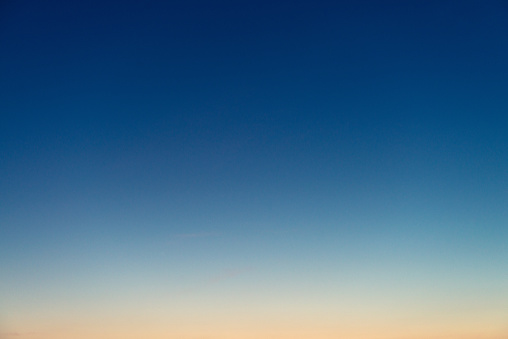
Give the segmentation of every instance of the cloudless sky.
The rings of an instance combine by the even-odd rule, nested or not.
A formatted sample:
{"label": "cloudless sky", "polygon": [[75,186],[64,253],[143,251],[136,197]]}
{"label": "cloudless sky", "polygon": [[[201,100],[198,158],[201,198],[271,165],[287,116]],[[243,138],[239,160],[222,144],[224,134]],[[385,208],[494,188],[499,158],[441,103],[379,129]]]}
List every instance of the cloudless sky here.
{"label": "cloudless sky", "polygon": [[0,3],[0,337],[44,339],[180,338],[409,339],[417,338],[500,339],[508,336],[508,4],[504,1],[64,1],[11,0]]}

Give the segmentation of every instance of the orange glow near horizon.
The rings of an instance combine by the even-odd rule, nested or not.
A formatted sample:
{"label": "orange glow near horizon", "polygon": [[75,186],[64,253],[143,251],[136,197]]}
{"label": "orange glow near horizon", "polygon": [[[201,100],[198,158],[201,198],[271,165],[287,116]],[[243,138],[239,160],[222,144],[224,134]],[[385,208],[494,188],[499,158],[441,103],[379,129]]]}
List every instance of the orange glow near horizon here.
{"label": "orange glow near horizon", "polygon": [[476,319],[453,319],[444,315],[437,319],[411,319],[407,318],[391,319],[387,318],[376,321],[358,318],[342,319],[305,319],[297,317],[281,317],[277,319],[253,315],[247,319],[240,319],[232,316],[230,320],[212,315],[208,318],[174,319],[166,321],[143,318],[92,319],[76,321],[65,320],[59,323],[55,320],[31,326],[23,326],[19,324],[18,330],[13,329],[2,333],[2,338],[55,339],[86,339],[90,338],[103,339],[165,339],[169,338],[192,339],[259,339],[263,338],[292,339],[334,339],[338,338],[363,339],[506,339],[508,334],[507,328],[501,328],[503,314],[494,315]]}

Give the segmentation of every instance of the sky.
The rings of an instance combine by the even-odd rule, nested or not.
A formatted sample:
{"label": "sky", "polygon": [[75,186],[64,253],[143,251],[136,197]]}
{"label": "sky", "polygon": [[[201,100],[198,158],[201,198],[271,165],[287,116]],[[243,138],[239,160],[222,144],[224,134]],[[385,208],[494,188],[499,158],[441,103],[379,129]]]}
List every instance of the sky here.
{"label": "sky", "polygon": [[0,2],[0,338],[5,339],[170,339],[508,339],[508,4],[504,1],[276,1],[175,0],[117,1],[8,0]]}

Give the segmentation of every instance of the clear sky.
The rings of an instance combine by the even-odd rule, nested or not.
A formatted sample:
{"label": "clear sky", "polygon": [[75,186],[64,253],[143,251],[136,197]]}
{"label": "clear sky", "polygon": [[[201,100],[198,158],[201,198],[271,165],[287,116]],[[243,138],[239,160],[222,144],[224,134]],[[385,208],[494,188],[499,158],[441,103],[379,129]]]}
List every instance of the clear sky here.
{"label": "clear sky", "polygon": [[26,339],[338,339],[507,339],[508,333],[508,3],[504,1],[197,1],[115,1],[9,0],[0,2],[0,337]]}

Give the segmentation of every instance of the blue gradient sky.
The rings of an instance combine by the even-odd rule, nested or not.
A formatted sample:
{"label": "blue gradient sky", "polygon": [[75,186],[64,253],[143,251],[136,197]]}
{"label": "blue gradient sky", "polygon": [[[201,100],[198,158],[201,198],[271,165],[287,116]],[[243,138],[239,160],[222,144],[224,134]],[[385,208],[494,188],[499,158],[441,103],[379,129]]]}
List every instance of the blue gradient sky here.
{"label": "blue gradient sky", "polygon": [[405,338],[496,339],[508,336],[508,5],[503,1],[370,1],[333,2],[224,1],[15,1],[2,2],[0,15],[0,335],[46,339],[113,338],[305,338],[400,339]]}

